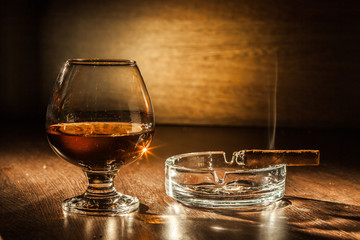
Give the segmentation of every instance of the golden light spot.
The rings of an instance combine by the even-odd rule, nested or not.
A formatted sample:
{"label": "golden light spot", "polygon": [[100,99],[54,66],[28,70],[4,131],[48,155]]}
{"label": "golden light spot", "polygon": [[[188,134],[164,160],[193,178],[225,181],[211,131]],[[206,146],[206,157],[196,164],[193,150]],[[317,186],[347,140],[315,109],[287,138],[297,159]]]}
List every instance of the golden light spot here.
{"label": "golden light spot", "polygon": [[141,151],[141,155],[145,158],[146,161],[149,161],[149,156],[151,156],[157,158],[159,158],[151,151],[153,150],[161,146],[155,146],[151,147],[147,146],[145,146],[139,151]]}

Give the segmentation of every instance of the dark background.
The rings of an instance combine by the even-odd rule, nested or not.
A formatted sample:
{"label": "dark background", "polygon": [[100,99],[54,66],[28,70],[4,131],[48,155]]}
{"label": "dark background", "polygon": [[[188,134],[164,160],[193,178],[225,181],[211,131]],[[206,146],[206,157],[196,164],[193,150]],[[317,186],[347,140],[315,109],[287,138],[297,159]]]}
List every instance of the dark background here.
{"label": "dark background", "polygon": [[278,63],[277,109],[279,126],[295,127],[358,128],[360,121],[359,112],[360,26],[359,21],[360,11],[354,1],[217,1],[213,0],[179,1],[44,1],[40,3],[26,0],[1,0],[0,16],[0,118],[2,122],[43,124],[48,99],[58,72],[67,58],[129,58],[137,60],[149,90],[155,108],[157,124],[268,126],[268,93],[276,75],[275,67]]}

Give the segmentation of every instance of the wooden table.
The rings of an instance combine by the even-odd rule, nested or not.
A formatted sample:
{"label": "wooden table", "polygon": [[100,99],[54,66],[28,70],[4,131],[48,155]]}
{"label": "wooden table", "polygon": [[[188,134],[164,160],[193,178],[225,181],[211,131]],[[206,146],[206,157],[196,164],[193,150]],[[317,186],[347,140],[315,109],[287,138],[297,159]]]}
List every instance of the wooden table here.
{"label": "wooden table", "polygon": [[223,150],[229,153],[237,149],[266,147],[266,129],[251,128],[211,127],[158,126],[153,143],[152,155],[122,169],[116,179],[115,186],[121,192],[138,197],[142,203],[139,212],[125,216],[115,217],[93,217],[63,213],[61,203],[64,199],[82,193],[85,189],[85,177],[80,169],[58,158],[51,150],[41,129],[25,130],[21,128],[10,127],[3,129],[0,141],[0,239],[193,239],[354,239],[360,239],[360,183],[358,145],[359,130],[338,130],[277,129],[277,149],[306,148],[321,149],[321,165],[317,167],[288,167],[286,190],[286,196],[275,205],[262,211],[246,212],[234,212],[208,211],[186,207],[166,195],[164,184],[164,160],[171,155],[188,152],[212,150]]}

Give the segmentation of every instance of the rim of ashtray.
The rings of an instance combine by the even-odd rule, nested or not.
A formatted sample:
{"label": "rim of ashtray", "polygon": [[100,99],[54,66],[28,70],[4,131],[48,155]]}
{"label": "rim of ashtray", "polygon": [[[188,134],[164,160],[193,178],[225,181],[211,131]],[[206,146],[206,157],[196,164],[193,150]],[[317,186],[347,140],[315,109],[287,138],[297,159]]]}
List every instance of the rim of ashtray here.
{"label": "rim of ashtray", "polygon": [[[203,155],[220,154],[224,155],[224,159],[226,159],[225,156],[225,152],[223,151],[206,151],[204,152],[194,152],[179,154],[170,157],[166,159],[165,164],[165,166],[170,166],[174,168],[178,168],[180,169],[192,171],[192,170],[201,171],[207,171],[206,169],[192,168],[185,167],[181,166],[177,166],[174,164],[174,160],[186,157],[190,157],[196,155]],[[284,167],[287,164],[276,164],[278,165],[274,165],[260,168],[251,168],[247,167],[246,169],[239,169],[235,171],[244,172],[258,172],[266,170],[270,170]]]}

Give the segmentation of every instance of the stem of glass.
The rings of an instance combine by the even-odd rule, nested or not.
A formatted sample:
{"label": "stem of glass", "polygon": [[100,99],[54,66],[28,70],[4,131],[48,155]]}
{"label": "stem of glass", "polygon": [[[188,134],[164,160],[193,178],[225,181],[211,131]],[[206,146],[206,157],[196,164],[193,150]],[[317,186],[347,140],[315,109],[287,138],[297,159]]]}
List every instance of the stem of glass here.
{"label": "stem of glass", "polygon": [[119,195],[116,190],[114,186],[114,179],[118,171],[105,171],[107,172],[101,171],[87,171],[89,170],[85,171],[84,172],[87,177],[88,181],[88,187],[85,193],[84,194],[85,197],[92,198],[108,198],[113,197]]}

